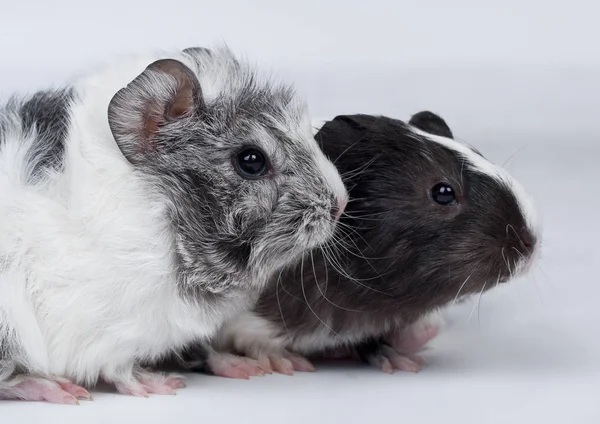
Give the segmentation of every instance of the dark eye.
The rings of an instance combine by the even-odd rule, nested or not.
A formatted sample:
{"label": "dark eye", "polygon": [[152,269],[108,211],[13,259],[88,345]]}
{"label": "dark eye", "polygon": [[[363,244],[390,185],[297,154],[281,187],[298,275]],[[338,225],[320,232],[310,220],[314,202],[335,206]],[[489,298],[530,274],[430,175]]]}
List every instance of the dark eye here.
{"label": "dark eye", "polygon": [[449,185],[445,183],[438,183],[432,188],[431,192],[433,200],[437,203],[444,206],[450,206],[458,204],[455,193],[454,189]]}
{"label": "dark eye", "polygon": [[251,179],[260,177],[266,174],[267,168],[267,161],[265,155],[259,150],[255,148],[246,148],[238,153],[235,160],[236,162],[236,168],[238,172],[242,177]]}

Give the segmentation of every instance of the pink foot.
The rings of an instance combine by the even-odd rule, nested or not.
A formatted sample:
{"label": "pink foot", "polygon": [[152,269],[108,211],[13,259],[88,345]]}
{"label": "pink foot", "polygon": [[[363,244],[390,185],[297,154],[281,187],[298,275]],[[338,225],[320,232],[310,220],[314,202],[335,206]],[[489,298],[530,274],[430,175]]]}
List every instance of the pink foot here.
{"label": "pink foot", "polygon": [[91,400],[92,398],[88,391],[82,387],[62,378],[53,381],[46,379],[28,376],[18,376],[12,381],[0,386],[0,399],[18,399],[28,401],[45,401],[58,404],[66,404],[79,405],[78,399],[87,400]]}
{"label": "pink foot", "polygon": [[177,389],[186,387],[182,377],[174,375],[165,375],[156,373],[152,373],[144,370],[136,373],[137,380],[133,379],[123,382],[116,382],[115,385],[118,391],[121,393],[139,397],[147,397],[151,394],[166,395],[175,395]]}
{"label": "pink foot", "polygon": [[421,358],[415,355],[408,355],[400,354],[390,347],[383,347],[380,352],[374,354],[369,357],[369,363],[387,373],[391,374],[396,370],[415,373],[419,371],[424,362]]}
{"label": "pink foot", "polygon": [[285,352],[267,353],[259,356],[258,361],[261,368],[267,373],[275,372],[286,375],[293,375],[294,371],[307,372],[313,372],[316,370],[313,364],[305,358],[299,355],[284,351]]}
{"label": "pink foot", "polygon": [[93,400],[91,394],[84,388],[65,379],[56,379],[56,383],[61,387],[61,389],[75,397],[76,399],[83,400]]}
{"label": "pink foot", "polygon": [[213,353],[208,358],[207,363],[210,370],[215,375],[227,378],[242,379],[248,379],[253,376],[261,376],[265,374],[265,372],[261,367],[258,362],[250,358],[246,357],[223,353]]}
{"label": "pink foot", "polygon": [[388,341],[397,351],[406,352],[416,352],[420,350],[430,341],[438,335],[440,327],[440,318],[436,315],[430,315],[432,316],[427,316],[402,330],[398,333],[389,337]]}

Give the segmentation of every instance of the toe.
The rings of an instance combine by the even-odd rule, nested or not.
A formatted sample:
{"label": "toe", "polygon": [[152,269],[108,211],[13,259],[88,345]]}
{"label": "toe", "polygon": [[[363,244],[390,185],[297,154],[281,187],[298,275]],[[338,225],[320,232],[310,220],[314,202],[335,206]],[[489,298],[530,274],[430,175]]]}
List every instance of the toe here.
{"label": "toe", "polygon": [[304,358],[299,356],[294,355],[287,358],[291,361],[294,370],[304,372],[315,372],[316,370],[315,366],[309,361],[308,360]]}
{"label": "toe", "polygon": [[64,391],[60,390],[61,391],[55,391],[47,392],[42,395],[42,399],[52,403],[60,404],[64,404],[79,405],[78,400],[72,395]]}
{"label": "toe", "polygon": [[84,388],[74,383],[66,382],[59,381],[58,383],[61,388],[66,392],[70,394],[77,399],[84,400],[91,400],[93,399],[89,392]]}
{"label": "toe", "polygon": [[137,397],[149,397],[147,390],[144,386],[136,382],[130,383],[117,383],[116,386],[117,389],[120,393]]}
{"label": "toe", "polygon": [[258,359],[258,364],[261,369],[267,374],[271,374],[275,371],[274,370],[272,366],[271,361],[269,357],[265,355],[261,355]]}
{"label": "toe", "polygon": [[166,384],[170,387],[174,389],[178,389],[187,387],[186,386],[186,385],[183,378],[181,377],[170,377],[166,379]]}
{"label": "toe", "polygon": [[237,367],[231,366],[221,367],[213,369],[213,373],[218,376],[226,378],[239,379],[245,379],[245,380],[249,379],[249,375],[245,372]]}
{"label": "toe", "polygon": [[417,373],[420,369],[420,365],[408,358],[401,356],[394,356],[396,357],[390,358],[390,362],[395,369],[408,372],[412,372]]}
{"label": "toe", "polygon": [[388,374],[393,374],[394,370],[394,368],[389,359],[387,358],[382,358],[380,366],[381,371]]}
{"label": "toe", "polygon": [[148,393],[152,394],[163,395],[175,395],[176,393],[175,389],[163,382],[153,381],[148,383],[144,384],[144,386]]}
{"label": "toe", "polygon": [[261,368],[257,362],[253,361],[251,362],[245,362],[238,364],[237,368],[244,372],[245,373],[249,376],[263,376],[266,372]]}
{"label": "toe", "polygon": [[283,357],[279,356],[273,356],[269,359],[271,359],[271,363],[274,371],[286,375],[293,375],[294,368],[291,361]]}

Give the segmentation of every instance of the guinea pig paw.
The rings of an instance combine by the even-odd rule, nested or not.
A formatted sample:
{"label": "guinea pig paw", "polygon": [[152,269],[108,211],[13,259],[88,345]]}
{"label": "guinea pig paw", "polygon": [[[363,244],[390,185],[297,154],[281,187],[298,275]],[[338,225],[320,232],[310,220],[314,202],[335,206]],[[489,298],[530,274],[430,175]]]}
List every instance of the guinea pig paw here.
{"label": "guinea pig paw", "polygon": [[145,387],[140,382],[133,380],[134,381],[120,382],[115,382],[115,386],[118,392],[127,395],[138,397],[144,397],[148,399],[149,395]]}
{"label": "guinea pig paw", "polygon": [[292,363],[293,367],[295,371],[306,372],[315,372],[316,370],[315,366],[306,358],[299,355],[293,354],[288,354],[288,358]]}
{"label": "guinea pig paw", "polygon": [[168,395],[175,395],[177,389],[186,387],[183,377],[175,374],[170,374],[152,373],[144,370],[138,377],[139,381],[144,387],[149,394]]}
{"label": "guinea pig paw", "polygon": [[121,393],[138,397],[149,397],[149,394],[168,395],[175,395],[177,389],[186,387],[182,377],[174,374],[164,375],[166,374],[154,373],[144,370],[136,373],[137,379],[133,378],[125,381],[115,383],[117,390]]}
{"label": "guinea pig paw", "polygon": [[61,388],[61,389],[70,394],[79,400],[88,400],[90,401],[94,399],[89,392],[83,387],[73,383],[67,379],[62,378],[58,378],[54,380]]}
{"label": "guinea pig paw", "polygon": [[397,354],[390,355],[388,358],[394,369],[397,370],[416,373],[420,371],[421,365],[423,364],[423,360],[413,355],[407,356],[396,353]]}
{"label": "guinea pig paw", "polygon": [[258,363],[265,372],[270,373],[275,372],[286,375],[293,375],[294,371],[307,372],[314,372],[316,369],[312,363],[302,356],[285,351],[281,351],[283,352],[263,354],[258,357]]}
{"label": "guinea pig paw", "polygon": [[207,363],[212,373],[221,377],[239,379],[248,379],[253,376],[261,376],[265,375],[265,371],[256,360],[246,357],[223,353],[213,353],[208,358]]}
{"label": "guinea pig paw", "polygon": [[83,388],[64,379],[59,379],[57,382],[46,379],[30,376],[17,376],[14,381],[14,385],[9,382],[8,388],[0,387],[0,399],[16,399],[28,401],[45,401],[57,404],[64,404],[79,405],[78,399],[92,400],[90,394]]}
{"label": "guinea pig paw", "polygon": [[382,370],[383,372],[391,374],[396,370],[417,373],[425,362],[420,357],[413,355],[402,354],[391,348],[383,347],[379,352],[369,355],[368,361],[374,366]]}

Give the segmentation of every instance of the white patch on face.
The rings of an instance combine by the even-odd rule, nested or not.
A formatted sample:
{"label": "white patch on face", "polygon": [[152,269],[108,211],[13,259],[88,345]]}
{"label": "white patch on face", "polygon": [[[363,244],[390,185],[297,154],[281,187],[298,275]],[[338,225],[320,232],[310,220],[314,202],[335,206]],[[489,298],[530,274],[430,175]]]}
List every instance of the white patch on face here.
{"label": "white patch on face", "polygon": [[441,136],[430,134],[414,127],[410,127],[415,134],[437,143],[460,154],[467,160],[467,165],[473,170],[489,176],[495,179],[509,189],[513,194],[530,232],[534,235],[539,245],[539,241],[541,234],[541,228],[538,217],[537,212],[531,199],[519,182],[514,179],[506,170],[492,163],[475,152],[465,144],[455,140]]}

